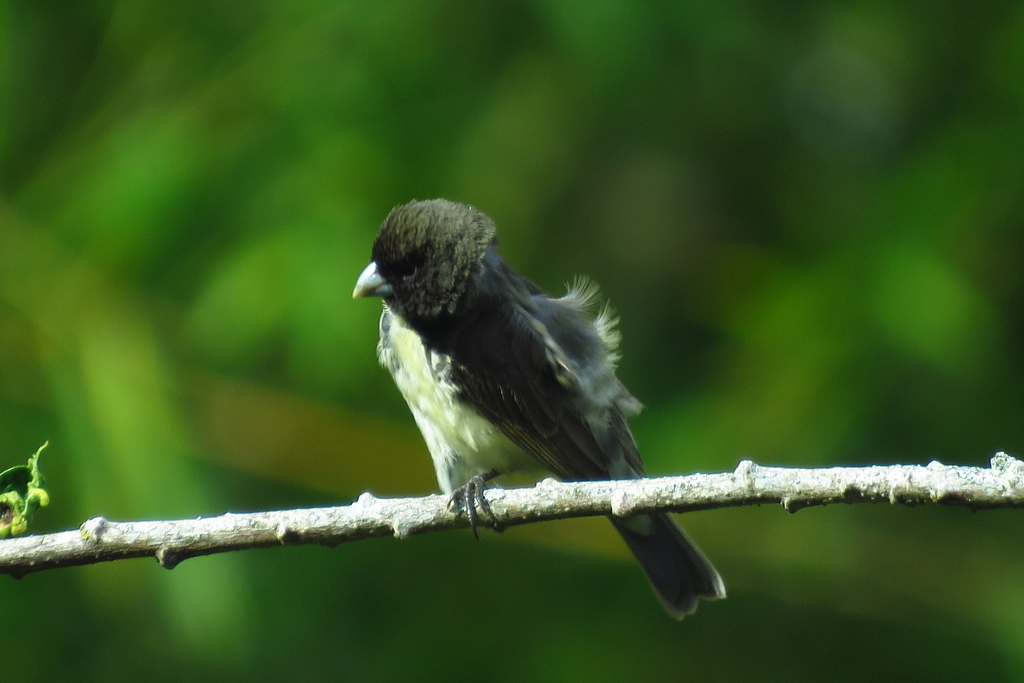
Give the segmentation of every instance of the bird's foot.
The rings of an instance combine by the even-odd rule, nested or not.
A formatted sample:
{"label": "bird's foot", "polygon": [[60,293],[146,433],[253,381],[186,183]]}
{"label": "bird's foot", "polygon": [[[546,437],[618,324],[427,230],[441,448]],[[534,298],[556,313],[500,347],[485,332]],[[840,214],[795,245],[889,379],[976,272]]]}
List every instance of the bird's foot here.
{"label": "bird's foot", "polygon": [[481,474],[475,475],[462,486],[453,491],[449,500],[449,509],[456,510],[462,508],[465,512],[473,534],[479,540],[477,527],[481,521],[481,512],[490,518],[490,527],[500,533],[504,528],[497,520],[484,494],[488,482],[500,473],[493,469]]}

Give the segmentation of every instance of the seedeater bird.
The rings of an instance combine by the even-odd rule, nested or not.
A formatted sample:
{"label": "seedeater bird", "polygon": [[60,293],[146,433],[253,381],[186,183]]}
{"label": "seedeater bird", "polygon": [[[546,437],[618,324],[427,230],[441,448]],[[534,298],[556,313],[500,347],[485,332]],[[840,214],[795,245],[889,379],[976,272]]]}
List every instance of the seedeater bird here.
{"label": "seedeater bird", "polygon": [[[498,253],[495,223],[485,214],[473,207],[440,198],[397,206],[388,214],[372,247],[372,260],[359,277],[352,296],[383,298],[378,355],[407,402],[428,446],[441,489],[462,500],[473,523],[477,504],[486,511],[483,483],[496,475],[524,469],[546,469],[564,481],[643,478],[644,466],[627,422],[642,407],[615,375],[619,337],[615,319],[607,307],[593,319],[588,313],[597,295],[596,288],[583,280],[555,299],[509,266]],[[712,565],[667,513],[610,519],[638,560],[668,613],[678,619],[695,610],[698,598],[725,598],[724,583]]]}

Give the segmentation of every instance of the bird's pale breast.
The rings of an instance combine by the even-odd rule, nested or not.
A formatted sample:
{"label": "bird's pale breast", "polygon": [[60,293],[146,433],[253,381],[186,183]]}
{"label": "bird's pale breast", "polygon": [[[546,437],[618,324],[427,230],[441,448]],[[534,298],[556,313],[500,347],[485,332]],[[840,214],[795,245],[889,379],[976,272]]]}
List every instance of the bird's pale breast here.
{"label": "bird's pale breast", "polygon": [[381,326],[381,340],[378,351],[381,364],[389,370],[396,384],[409,406],[431,454],[440,486],[446,492],[451,492],[473,476],[494,469],[503,473],[535,466],[534,461],[472,407],[459,398],[457,388],[450,380],[452,359],[448,356],[425,348],[418,334],[404,324],[399,317],[385,310]]}

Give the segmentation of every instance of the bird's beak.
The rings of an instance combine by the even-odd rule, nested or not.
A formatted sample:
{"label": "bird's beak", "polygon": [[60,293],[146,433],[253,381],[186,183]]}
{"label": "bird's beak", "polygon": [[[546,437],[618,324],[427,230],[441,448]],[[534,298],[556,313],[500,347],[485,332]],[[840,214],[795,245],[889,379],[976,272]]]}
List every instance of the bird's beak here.
{"label": "bird's beak", "polygon": [[358,298],[374,296],[384,297],[391,293],[391,285],[386,282],[381,276],[378,271],[376,262],[371,261],[367,267],[363,270],[358,279],[353,292],[353,298]]}

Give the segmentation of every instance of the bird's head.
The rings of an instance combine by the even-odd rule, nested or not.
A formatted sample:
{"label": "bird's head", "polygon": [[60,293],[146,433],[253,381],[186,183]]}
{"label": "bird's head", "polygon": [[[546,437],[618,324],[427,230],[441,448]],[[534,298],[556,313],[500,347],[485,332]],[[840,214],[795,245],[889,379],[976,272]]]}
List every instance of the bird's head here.
{"label": "bird's head", "polygon": [[453,315],[482,269],[485,255],[496,239],[494,223],[486,214],[466,205],[442,199],[411,202],[394,208],[384,221],[372,248],[372,261],[360,275],[352,297],[380,296],[392,311],[411,323],[431,323],[444,315]]}

